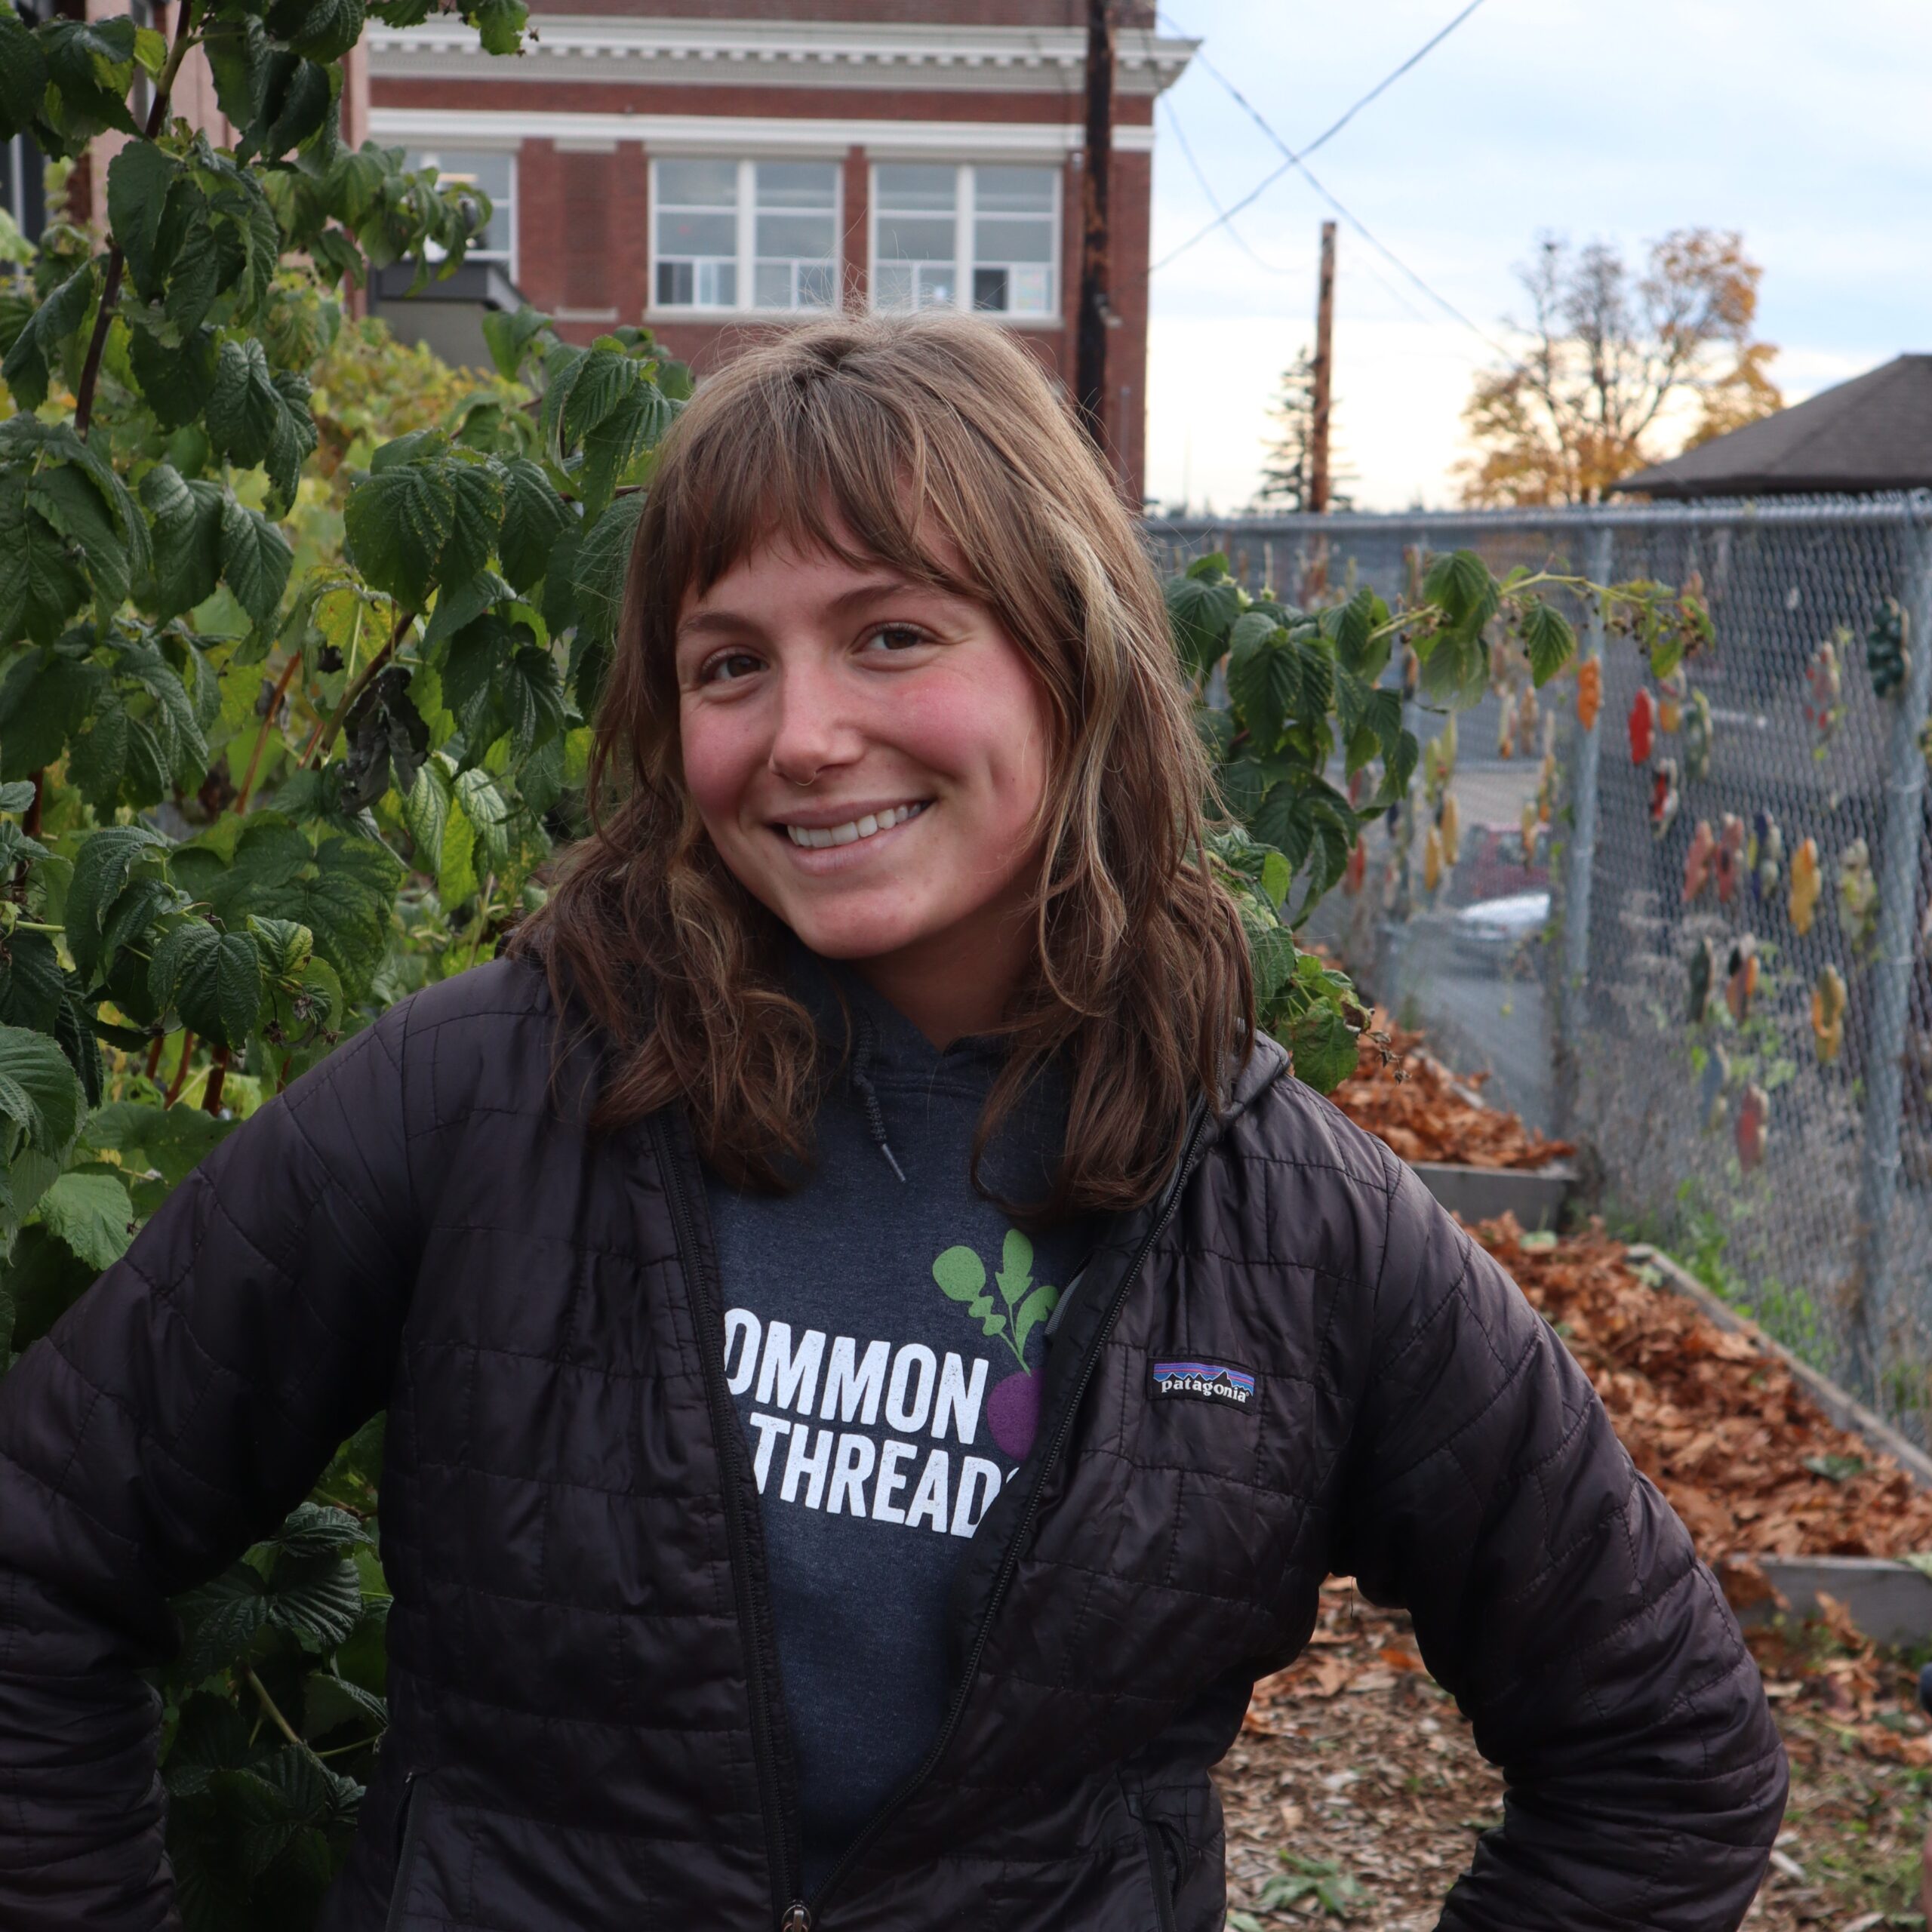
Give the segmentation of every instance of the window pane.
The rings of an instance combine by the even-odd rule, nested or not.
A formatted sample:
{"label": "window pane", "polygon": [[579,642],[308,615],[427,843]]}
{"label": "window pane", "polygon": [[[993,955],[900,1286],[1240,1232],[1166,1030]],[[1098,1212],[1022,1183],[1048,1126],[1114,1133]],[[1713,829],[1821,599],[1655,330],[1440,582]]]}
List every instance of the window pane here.
{"label": "window pane", "polygon": [[882,263],[875,269],[873,278],[873,297],[875,307],[883,310],[905,310],[912,307],[913,269],[906,264]]}
{"label": "window pane", "polygon": [[881,165],[875,171],[877,198],[881,208],[899,211],[952,210],[956,206],[957,171],[951,166],[921,165]]}
{"label": "window pane", "polygon": [[832,220],[820,214],[759,214],[756,223],[756,252],[760,257],[828,259],[833,252],[834,232]]}
{"label": "window pane", "polygon": [[975,310],[1004,312],[1008,308],[1008,271],[1003,268],[976,268],[973,278],[974,305]]}
{"label": "window pane", "polygon": [[756,165],[756,200],[759,208],[793,208],[829,211],[835,206],[836,171],[834,164],[762,162]]}
{"label": "window pane", "polygon": [[737,306],[736,264],[731,262],[704,261],[697,264],[697,301],[700,306],[728,307]]}
{"label": "window pane", "polygon": [[664,160],[657,163],[657,190],[660,204],[666,205],[732,208],[737,205],[737,163],[729,159]]}
{"label": "window pane", "polygon": [[801,307],[830,308],[835,305],[836,272],[835,265],[829,262],[798,264],[798,303]]}
{"label": "window pane", "polygon": [[663,306],[690,306],[694,300],[694,268],[689,262],[659,262],[657,269],[656,302]]}
{"label": "window pane", "polygon": [[1048,267],[1017,266],[1011,271],[1008,287],[1008,307],[1011,312],[1022,314],[1046,314],[1051,312],[1052,272]]}
{"label": "window pane", "polygon": [[790,262],[758,262],[754,267],[754,306],[763,309],[789,309],[792,305],[792,269]]}
{"label": "window pane", "polygon": [[883,260],[950,260],[954,254],[955,223],[950,219],[881,216],[878,229],[878,253]]}
{"label": "window pane", "polygon": [[1051,223],[1036,219],[997,218],[979,220],[976,223],[976,260],[990,263],[1049,262],[1051,254]]}
{"label": "window pane", "polygon": [[1052,213],[1054,207],[1054,172],[1051,169],[985,165],[975,170],[975,207],[981,211]]}
{"label": "window pane", "polygon": [[657,232],[658,253],[663,255],[734,257],[736,251],[736,217],[728,214],[685,214],[660,211]]}
{"label": "window pane", "polygon": [[432,167],[437,169],[439,183],[446,185],[472,185],[481,189],[492,202],[492,220],[473,238],[469,252],[472,257],[492,256],[506,260],[510,251],[512,223],[513,159],[509,153],[497,151],[444,149],[414,151],[406,155],[406,165],[412,170]]}
{"label": "window pane", "polygon": [[918,303],[920,306],[957,306],[957,284],[953,264],[921,263],[917,269]]}

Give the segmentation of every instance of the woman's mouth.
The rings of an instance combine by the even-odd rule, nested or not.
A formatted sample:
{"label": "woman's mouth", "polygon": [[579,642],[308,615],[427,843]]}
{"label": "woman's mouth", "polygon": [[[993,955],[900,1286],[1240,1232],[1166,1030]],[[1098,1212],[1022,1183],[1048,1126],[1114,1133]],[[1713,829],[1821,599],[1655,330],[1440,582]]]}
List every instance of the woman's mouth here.
{"label": "woman's mouth", "polygon": [[831,826],[810,826],[786,821],[780,826],[795,846],[811,850],[854,844],[905,823],[924,811],[928,801],[918,801],[863,814],[849,820]]}

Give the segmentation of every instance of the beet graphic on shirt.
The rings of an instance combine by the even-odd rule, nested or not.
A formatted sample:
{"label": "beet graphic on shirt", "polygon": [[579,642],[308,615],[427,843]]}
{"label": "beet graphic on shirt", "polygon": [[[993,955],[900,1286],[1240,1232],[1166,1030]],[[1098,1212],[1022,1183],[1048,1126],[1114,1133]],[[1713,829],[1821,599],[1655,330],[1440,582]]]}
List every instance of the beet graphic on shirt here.
{"label": "beet graphic on shirt", "polygon": [[977,1251],[959,1244],[943,1251],[933,1263],[934,1278],[947,1297],[963,1305],[970,1317],[980,1322],[986,1337],[1000,1337],[1012,1350],[1019,1364],[1018,1371],[995,1385],[986,1399],[986,1417],[995,1444],[1015,1462],[1024,1459],[1037,1430],[1040,1407],[1039,1386],[1025,1358],[1027,1340],[1051,1313],[1060,1297],[1057,1287],[1034,1284],[1032,1277],[1032,1244],[1023,1233],[1010,1229],[1004,1241],[1001,1269],[993,1278],[998,1298],[989,1291],[986,1270]]}

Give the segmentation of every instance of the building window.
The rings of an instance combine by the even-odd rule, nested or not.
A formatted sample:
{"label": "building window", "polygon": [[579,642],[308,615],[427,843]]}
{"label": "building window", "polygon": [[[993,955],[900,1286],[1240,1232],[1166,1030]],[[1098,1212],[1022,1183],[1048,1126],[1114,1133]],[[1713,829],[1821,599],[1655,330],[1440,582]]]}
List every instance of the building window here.
{"label": "building window", "polygon": [[465,185],[480,189],[491,202],[491,218],[472,239],[465,256],[467,260],[500,263],[515,280],[515,155],[506,151],[436,148],[409,151],[405,165],[411,170],[435,168],[439,185]]}
{"label": "building window", "polygon": [[823,310],[835,306],[838,288],[838,172],[836,163],[694,158],[657,160],[654,165],[654,306],[659,308],[764,311]]}
{"label": "building window", "polygon": [[873,169],[872,301],[877,309],[904,311],[928,306],[961,307],[1016,317],[1056,315],[1060,176],[1053,168],[1002,165],[881,163]]}

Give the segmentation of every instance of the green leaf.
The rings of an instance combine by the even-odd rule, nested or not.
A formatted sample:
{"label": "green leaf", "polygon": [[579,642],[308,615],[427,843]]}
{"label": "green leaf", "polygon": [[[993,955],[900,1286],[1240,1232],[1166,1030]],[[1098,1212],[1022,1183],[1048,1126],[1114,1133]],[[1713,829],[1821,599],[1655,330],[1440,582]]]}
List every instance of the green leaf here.
{"label": "green leaf", "polygon": [[619,499],[585,531],[576,561],[574,583],[581,623],[589,641],[608,645],[614,643],[635,537],[645,503],[645,493],[639,491]]}
{"label": "green leaf", "polygon": [[69,946],[78,969],[86,977],[92,974],[109,914],[128,884],[135,868],[168,843],[162,835],[142,825],[106,826],[85,836],[76,854],[66,900],[65,926]]}
{"label": "green leaf", "polygon": [[220,931],[203,921],[188,921],[168,931],[155,951],[149,977],[149,992],[158,1009],[178,1011],[185,1025],[210,1041],[235,1051],[245,1046],[261,1009],[262,973],[259,948],[248,932]]}
{"label": "green leaf", "polygon": [[523,361],[538,337],[549,327],[552,318],[527,306],[514,311],[490,311],[483,315],[481,325],[486,343],[499,374],[509,380],[517,380]]}
{"label": "green leaf", "polygon": [[[43,24],[38,34],[53,85],[42,122],[42,144],[75,154],[95,134],[111,128],[132,135],[139,133],[125,100],[132,82],[137,35],[134,20],[125,17],[90,21],[56,18]],[[59,137],[50,143],[47,134]]]}
{"label": "green leaf", "polygon": [[454,793],[451,777],[439,759],[431,757],[421,765],[409,790],[401,798],[401,817],[414,846],[414,863],[420,871],[434,874],[439,870]]}
{"label": "green leaf", "polygon": [[0,9],[0,140],[9,139],[26,129],[41,110],[48,78],[46,60],[36,40],[11,8]]}
{"label": "green leaf", "polygon": [[218,485],[202,479],[186,480],[170,465],[162,463],[149,471],[140,484],[141,500],[152,517],[157,614],[164,619],[189,611],[214,594],[221,576],[227,505],[232,501]]}
{"label": "green leaf", "polygon": [[956,1302],[972,1303],[983,1297],[986,1279],[985,1267],[976,1251],[968,1246],[955,1245],[940,1253],[931,1266],[934,1280],[944,1294]]}
{"label": "green leaf", "polygon": [[17,931],[8,937],[5,959],[0,962],[0,1023],[48,1034],[54,1032],[65,987],[63,969],[52,940],[47,934]]}
{"label": "green leaf", "polygon": [[240,1123],[210,1115],[198,1108],[180,1106],[168,1108],[125,1100],[110,1103],[88,1116],[85,1139],[88,1147],[122,1153],[125,1164],[138,1170],[153,1169],[171,1188],[177,1185]]}
{"label": "green leaf", "polygon": [[143,139],[128,142],[109,165],[107,183],[108,215],[114,238],[122,247],[126,271],[134,288],[144,300],[155,298],[162,290],[155,251],[168,192],[180,171],[178,163],[152,142]]}
{"label": "green leaf", "polygon": [[282,1556],[297,1560],[340,1555],[358,1546],[373,1546],[374,1540],[356,1516],[340,1508],[306,1500],[290,1512],[273,1540]]}
{"label": "green leaf", "polygon": [[29,491],[29,503],[79,551],[92,577],[94,592],[99,604],[109,611],[118,608],[128,593],[132,562],[115,518],[90,477],[74,465],[62,463],[45,466],[34,475]]}
{"label": "green leaf", "polygon": [[37,1211],[39,1222],[86,1266],[100,1273],[114,1264],[131,1244],[134,1211],[125,1185],[112,1175],[94,1171],[72,1171],[61,1174],[41,1198]]}
{"label": "green leaf", "polygon": [[1556,675],[1576,653],[1577,641],[1574,629],[1566,618],[1552,605],[1538,599],[1531,599],[1523,613],[1519,628],[1528,654],[1534,683],[1540,687]]}
{"label": "green leaf", "polygon": [[360,1620],[364,1608],[360,1582],[353,1562],[331,1555],[291,1561],[284,1555],[272,1575],[267,1604],[270,1623],[294,1634],[307,1649],[326,1654],[346,1640]]}
{"label": "green leaf", "polygon": [[[23,777],[56,761],[106,680],[105,669],[52,649],[28,652],[15,659],[0,690],[0,770],[10,777]],[[0,553],[0,580],[5,580],[6,558]]]}
{"label": "green leaf", "polygon": [[1465,549],[1435,557],[1426,574],[1422,588],[1423,600],[1438,605],[1454,629],[1469,635],[1478,632],[1500,607],[1500,587],[1482,558],[1475,552]]}
{"label": "green leaf", "polygon": [[476,22],[485,51],[493,55],[512,55],[521,51],[522,35],[529,15],[525,0],[474,0],[468,14]]}
{"label": "green leaf", "polygon": [[475,894],[479,882],[475,867],[475,832],[471,822],[459,811],[449,817],[437,860],[437,894],[446,910],[453,911]]}
{"label": "green leaf", "polygon": [[281,401],[272,380],[263,343],[252,337],[243,340],[225,339],[219,346],[214,380],[204,413],[209,435],[217,451],[242,467],[253,467],[266,457],[281,408]]}
{"label": "green leaf", "polygon": [[204,51],[214,76],[218,104],[226,118],[237,128],[248,127],[254,119],[259,75],[270,49],[260,20],[253,17],[211,20],[204,32]]}
{"label": "green leaf", "polygon": [[552,486],[541,468],[530,459],[518,457],[505,463],[504,512],[497,552],[504,575],[515,591],[527,592],[546,577],[557,537],[572,520],[572,512]]}
{"label": "green leaf", "polygon": [[1286,724],[1304,708],[1302,657],[1285,630],[1252,611],[1244,615],[1234,626],[1226,675],[1229,696],[1260,750],[1267,751],[1278,742]]}
{"label": "green leaf", "polygon": [[509,826],[512,810],[491,775],[478,768],[460,773],[454,783],[454,799],[463,817],[475,830],[477,855],[490,871],[503,869],[509,857]]}
{"label": "green leaf", "polygon": [[198,1681],[241,1659],[267,1622],[268,1610],[264,1583],[257,1572],[247,1564],[237,1561],[212,1581],[174,1599],[172,1605],[186,1631],[186,1645],[176,1668],[189,1681]]}
{"label": "green leaf", "polygon": [[1032,1287],[1032,1266],[1034,1257],[1033,1246],[1029,1238],[1018,1229],[1009,1229],[1004,1239],[1001,1268],[995,1278],[1002,1299],[1010,1310],[1024,1299]]}
{"label": "green leaf", "polygon": [[220,510],[220,544],[222,577],[243,608],[257,623],[266,623],[278,607],[293,563],[293,549],[285,533],[258,511],[243,506],[231,497],[223,498]]}
{"label": "green leaf", "polygon": [[325,64],[339,60],[356,45],[362,33],[365,17],[362,0],[278,0],[268,10],[268,30],[288,44],[292,51],[315,62]]}
{"label": "green leaf", "polygon": [[83,1099],[79,1084],[67,1059],[52,1038],[39,1032],[9,1026],[0,1028],[0,1111],[23,1130],[27,1144],[42,1152],[60,1155],[71,1144],[78,1127]]}
{"label": "green leaf", "polygon": [[297,982],[312,961],[314,947],[313,935],[306,928],[293,921],[248,915],[246,927],[258,946],[262,972],[272,980]]}
{"label": "green leaf", "polygon": [[1321,1093],[1328,1094],[1353,1072],[1357,1062],[1357,1035],[1334,1007],[1320,1004],[1291,1021],[1286,1041],[1297,1077]]}
{"label": "green leaf", "polygon": [[454,488],[440,465],[404,464],[374,472],[351,490],[345,509],[346,547],[351,560],[371,584],[414,611],[423,609],[437,577],[437,566],[457,518]]}
{"label": "green leaf", "polygon": [[1228,632],[1241,612],[1239,587],[1229,580],[1211,581],[1191,574],[1167,579],[1163,591],[1176,643],[1184,665],[1195,677],[1203,676],[1228,649]]}
{"label": "green leaf", "polygon": [[94,264],[85,261],[37,307],[0,364],[0,380],[4,380],[20,408],[36,410],[47,400],[51,365],[58,358],[61,346],[81,329],[92,304],[96,289]]}
{"label": "green leaf", "polygon": [[1043,1284],[1032,1291],[1020,1305],[1014,1318],[1014,1346],[1023,1361],[1028,1339],[1035,1327],[1050,1316],[1059,1299],[1058,1288]]}

